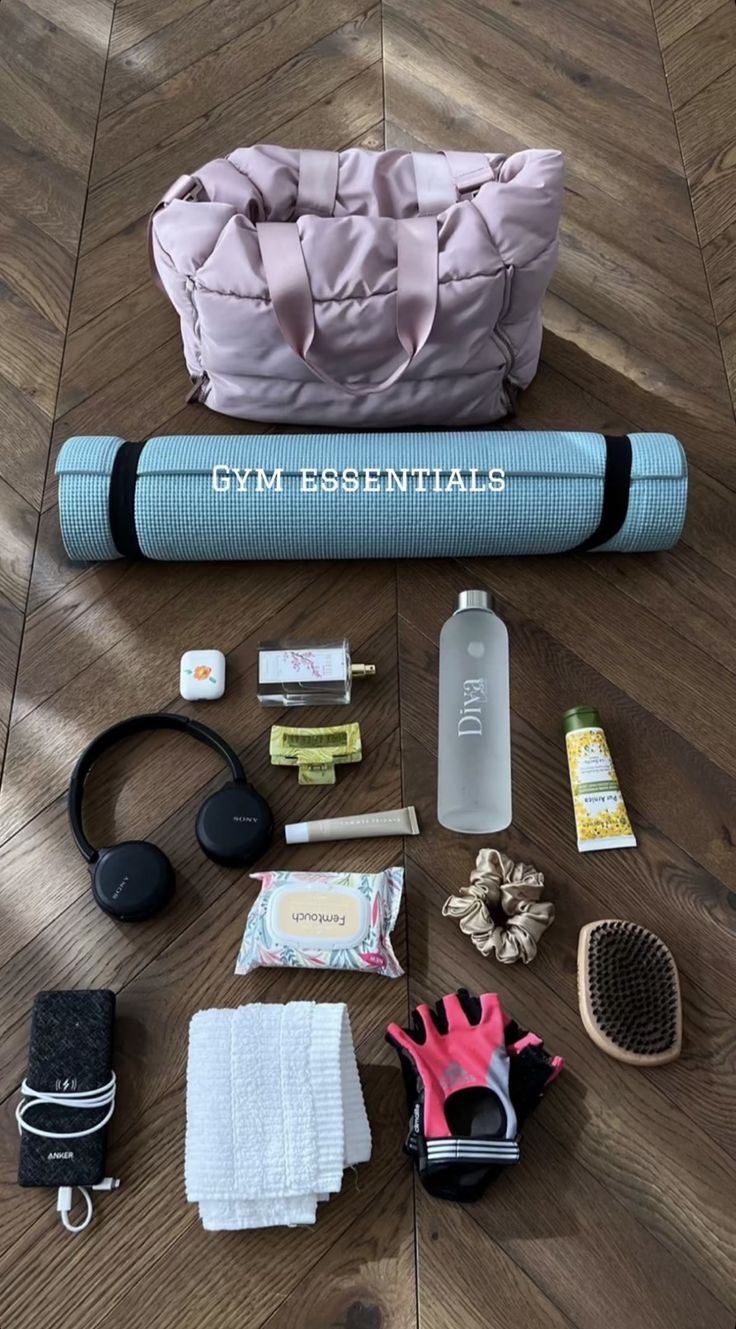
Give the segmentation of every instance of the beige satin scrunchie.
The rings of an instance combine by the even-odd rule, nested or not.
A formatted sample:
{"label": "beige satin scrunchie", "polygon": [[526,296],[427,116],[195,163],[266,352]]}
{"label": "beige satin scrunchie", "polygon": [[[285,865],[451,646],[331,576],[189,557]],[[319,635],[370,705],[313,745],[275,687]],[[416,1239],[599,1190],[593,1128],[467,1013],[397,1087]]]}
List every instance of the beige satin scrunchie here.
{"label": "beige satin scrunchie", "polygon": [[[448,897],[443,906],[443,915],[457,919],[461,928],[483,955],[494,953],[501,963],[509,964],[521,959],[526,965],[535,957],[540,938],[553,921],[555,915],[554,904],[540,900],[544,887],[544,875],[529,864],[515,863],[506,855],[495,849],[481,849],[477,856],[475,870],[471,873],[469,885],[461,888],[460,895]],[[491,910],[500,908],[505,918],[504,922],[496,924]]]}

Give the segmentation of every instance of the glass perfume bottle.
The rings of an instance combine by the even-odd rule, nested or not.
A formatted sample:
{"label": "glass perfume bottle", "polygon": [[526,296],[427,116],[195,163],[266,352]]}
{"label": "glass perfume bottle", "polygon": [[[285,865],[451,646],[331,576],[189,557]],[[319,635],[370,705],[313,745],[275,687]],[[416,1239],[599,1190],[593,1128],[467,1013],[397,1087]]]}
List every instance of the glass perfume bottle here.
{"label": "glass perfume bottle", "polygon": [[346,704],[350,703],[353,679],[375,675],[375,665],[351,663],[349,642],[345,639],[335,642],[293,641],[260,643],[258,649],[258,700],[262,705],[295,706]]}

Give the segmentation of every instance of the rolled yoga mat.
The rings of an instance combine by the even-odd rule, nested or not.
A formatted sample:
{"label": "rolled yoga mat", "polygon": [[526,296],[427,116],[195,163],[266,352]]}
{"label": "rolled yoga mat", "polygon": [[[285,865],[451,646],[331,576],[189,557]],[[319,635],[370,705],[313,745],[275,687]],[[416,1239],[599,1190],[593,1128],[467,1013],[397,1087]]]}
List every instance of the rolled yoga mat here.
{"label": "rolled yoga mat", "polygon": [[[564,431],[430,431],[418,433],[204,436],[161,436],[140,445],[110,436],[78,436],[66,441],[57,460],[61,529],[66,552],[73,560],[102,560],[133,556],[159,560],[231,560],[444,557],[557,553],[576,550],[639,552],[666,549],[676,542],[683,526],[687,496],[687,464],[680,442],[668,434],[633,434],[616,437]],[[349,473],[358,473],[358,492],[322,489],[322,473]],[[504,472],[503,492],[494,492],[488,472]],[[258,468],[272,486],[258,489]],[[364,488],[366,468],[373,468],[368,489]]]}

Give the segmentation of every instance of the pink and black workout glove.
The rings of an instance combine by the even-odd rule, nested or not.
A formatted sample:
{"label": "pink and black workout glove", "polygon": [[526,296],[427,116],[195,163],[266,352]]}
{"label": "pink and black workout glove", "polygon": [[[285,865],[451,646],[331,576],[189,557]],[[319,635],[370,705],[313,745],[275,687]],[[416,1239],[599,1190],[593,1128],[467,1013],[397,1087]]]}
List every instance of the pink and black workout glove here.
{"label": "pink and black workout glove", "polygon": [[473,996],[463,989],[438,1000],[434,1009],[422,1004],[412,1012],[412,1026],[407,1031],[391,1023],[385,1036],[400,1056],[410,1115],[410,1129],[404,1149],[414,1161],[425,1189],[437,1197],[466,1202],[479,1199],[502,1167],[519,1161],[519,1129],[563,1067],[562,1058],[549,1056],[538,1036],[522,1030],[505,1016],[496,993]]}

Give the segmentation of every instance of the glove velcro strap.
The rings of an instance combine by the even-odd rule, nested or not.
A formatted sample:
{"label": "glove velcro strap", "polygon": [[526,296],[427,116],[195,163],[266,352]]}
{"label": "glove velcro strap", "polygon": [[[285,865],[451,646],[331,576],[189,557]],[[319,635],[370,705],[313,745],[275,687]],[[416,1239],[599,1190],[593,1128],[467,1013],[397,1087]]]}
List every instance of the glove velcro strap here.
{"label": "glove velcro strap", "polygon": [[426,1144],[427,1165],[432,1166],[448,1166],[454,1163],[462,1164],[473,1163],[492,1165],[516,1164],[520,1158],[519,1140],[499,1140],[476,1138],[448,1137],[427,1139]]}

